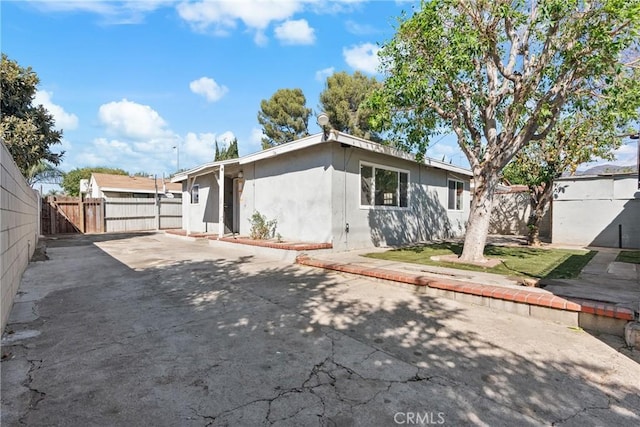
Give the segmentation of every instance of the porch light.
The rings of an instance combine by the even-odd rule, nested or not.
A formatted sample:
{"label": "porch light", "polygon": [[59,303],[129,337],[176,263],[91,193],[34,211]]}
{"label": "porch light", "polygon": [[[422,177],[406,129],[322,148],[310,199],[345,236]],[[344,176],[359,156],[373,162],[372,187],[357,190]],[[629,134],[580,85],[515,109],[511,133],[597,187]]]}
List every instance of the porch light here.
{"label": "porch light", "polygon": [[318,114],[317,119],[317,124],[322,128],[323,134],[323,141],[327,140],[329,136],[329,132],[328,131],[327,126],[329,123],[329,117],[326,113],[322,112]]}
{"label": "porch light", "polygon": [[329,125],[329,118],[327,114],[323,112],[322,112],[318,114],[317,119],[317,124],[321,126],[323,129],[328,123]]}
{"label": "porch light", "polygon": [[243,171],[239,171],[237,175],[238,178],[241,179],[242,179],[244,175],[243,176]]}

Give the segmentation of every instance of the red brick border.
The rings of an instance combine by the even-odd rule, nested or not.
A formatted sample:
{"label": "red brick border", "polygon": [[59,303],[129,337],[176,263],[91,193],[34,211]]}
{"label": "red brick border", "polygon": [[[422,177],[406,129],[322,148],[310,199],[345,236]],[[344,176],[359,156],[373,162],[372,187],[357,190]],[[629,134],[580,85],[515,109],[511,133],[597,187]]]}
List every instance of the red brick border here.
{"label": "red brick border", "polygon": [[444,282],[429,277],[403,272],[374,268],[368,268],[357,265],[327,262],[311,258],[305,255],[301,255],[296,258],[296,263],[308,266],[321,268],[398,282],[461,293],[544,307],[569,311],[586,313],[600,316],[633,321],[635,316],[633,310],[604,303],[594,302],[586,302],[577,303],[552,294],[543,292],[481,284]]}

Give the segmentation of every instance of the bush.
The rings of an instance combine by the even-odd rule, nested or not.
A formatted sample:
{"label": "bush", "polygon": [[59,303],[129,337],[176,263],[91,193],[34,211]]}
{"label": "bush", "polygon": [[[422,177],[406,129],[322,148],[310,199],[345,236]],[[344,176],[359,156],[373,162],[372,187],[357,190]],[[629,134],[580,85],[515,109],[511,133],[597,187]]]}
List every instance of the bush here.
{"label": "bush", "polygon": [[270,238],[274,235],[277,224],[277,220],[267,220],[266,216],[262,215],[257,211],[255,211],[249,220],[251,225],[250,232],[250,238],[257,240],[261,240]]}

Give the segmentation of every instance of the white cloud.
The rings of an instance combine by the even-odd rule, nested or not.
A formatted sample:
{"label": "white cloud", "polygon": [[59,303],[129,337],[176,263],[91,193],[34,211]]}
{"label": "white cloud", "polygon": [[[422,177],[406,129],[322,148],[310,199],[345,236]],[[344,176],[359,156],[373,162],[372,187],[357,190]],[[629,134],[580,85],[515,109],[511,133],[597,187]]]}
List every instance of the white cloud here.
{"label": "white cloud", "polygon": [[355,35],[368,35],[375,34],[379,32],[379,30],[372,26],[368,24],[363,24],[356,22],[352,20],[347,20],[345,23],[346,30],[351,33]]}
{"label": "white cloud", "polygon": [[216,139],[218,142],[220,147],[224,146],[225,148],[229,146],[230,144],[236,137],[233,132],[229,131],[226,131],[218,136]]}
{"label": "white cloud", "polygon": [[134,24],[143,22],[145,15],[158,9],[176,3],[176,0],[126,0],[122,1],[104,0],[52,0],[48,1],[40,0],[33,0],[29,3],[40,10],[48,13],[55,12],[82,12],[93,13],[101,16],[106,24]]}
{"label": "white cloud", "polygon": [[[184,20],[189,23],[194,30],[202,32],[210,31],[218,35],[223,35],[236,28],[239,20],[249,29],[259,32],[267,28],[271,22],[278,22],[288,19],[303,8],[304,2],[297,0],[270,0],[252,1],[218,0],[211,1],[182,2],[177,7],[178,14]],[[265,42],[264,34],[256,35],[256,40],[259,44]]]}
{"label": "white cloud", "polygon": [[126,138],[141,140],[146,140],[156,138],[163,138],[171,136],[172,132],[167,128],[167,124],[161,116],[149,106],[140,104],[124,99],[122,101],[106,103],[100,106],[98,115],[101,123],[106,126],[108,131]]}
{"label": "white cloud", "polygon": [[613,151],[614,160],[605,160],[601,158],[594,158],[591,162],[583,163],[577,169],[582,170],[592,167],[602,165],[632,166],[637,164],[637,159],[638,153],[637,142],[631,141],[621,146]]}
{"label": "white cloud", "polygon": [[377,54],[380,48],[374,44],[370,43],[364,43],[359,45],[355,45],[347,48],[343,48],[343,56],[347,64],[356,70],[359,70],[371,74],[375,74],[377,73],[380,62],[379,58]]}
{"label": "white cloud", "polygon": [[315,41],[315,30],[309,26],[308,22],[304,19],[298,20],[289,20],[284,22],[275,28],[275,35],[283,44],[294,45],[312,45]]}
{"label": "white cloud", "polygon": [[91,166],[105,166],[123,169],[130,173],[143,172],[160,175],[175,170],[176,156],[172,146],[176,140],[160,139],[143,142],[132,142],[119,139],[110,139],[101,137],[95,139],[70,161],[78,167]]}
{"label": "white cloud", "polygon": [[638,142],[632,142],[621,146],[614,151],[615,160],[616,164],[623,165],[633,165],[637,163],[638,149]]}
{"label": "white cloud", "polygon": [[260,128],[253,128],[251,131],[250,142],[252,146],[262,147],[262,138],[265,136],[262,129]]}
{"label": "white cloud", "polygon": [[134,162],[139,161],[139,156],[133,150],[129,144],[125,142],[116,139],[112,140],[105,138],[95,138],[90,147],[76,156],[76,163],[83,166],[104,166],[119,167],[128,170],[125,166],[124,162],[134,160]]}
{"label": "white cloud", "polygon": [[207,77],[202,77],[198,79],[191,82],[189,86],[192,92],[196,94],[204,96],[209,102],[214,102],[219,100],[228,92],[228,88],[223,85],[219,85],[214,79]]}
{"label": "white cloud", "polygon": [[254,36],[254,41],[257,45],[262,47],[267,45],[269,40],[263,30],[257,30]]}
{"label": "white cloud", "polygon": [[53,93],[46,91],[37,91],[34,98],[33,103],[35,105],[43,105],[46,110],[51,114],[52,114],[55,120],[55,127],[64,130],[72,130],[78,128],[78,117],[74,114],[65,112],[64,108],[52,102]]}
{"label": "white cloud", "polygon": [[330,76],[335,73],[335,68],[333,67],[329,67],[324,69],[316,71],[315,76],[316,81],[325,82],[326,78]]}
{"label": "white cloud", "polygon": [[193,163],[194,158],[198,160],[195,164],[198,164],[214,160],[216,135],[215,133],[203,133],[197,134],[189,131],[185,137],[183,142],[181,145],[181,154],[185,161],[181,164],[186,165]]}

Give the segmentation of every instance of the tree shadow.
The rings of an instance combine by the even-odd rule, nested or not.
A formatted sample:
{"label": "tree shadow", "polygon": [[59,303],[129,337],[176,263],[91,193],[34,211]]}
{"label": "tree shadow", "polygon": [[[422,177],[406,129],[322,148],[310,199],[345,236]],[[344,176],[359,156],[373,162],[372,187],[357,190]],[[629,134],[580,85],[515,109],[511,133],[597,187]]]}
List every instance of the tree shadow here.
{"label": "tree shadow", "polygon": [[[478,310],[384,283],[244,255],[224,256],[202,243],[191,249],[181,242],[168,249],[166,239],[133,256],[128,242],[80,248],[87,255],[85,269],[103,269],[108,279],[51,292],[38,306],[47,326],[35,341],[30,357],[40,360],[29,376],[29,387],[46,395],[23,417],[22,422],[121,424],[134,421],[156,424],[268,425],[274,423],[289,425],[393,425],[397,413],[442,413],[447,424],[532,425],[559,423],[564,421],[629,425],[637,423],[638,389],[611,372],[617,368],[602,361],[575,356],[572,349],[560,349],[552,356],[538,350],[537,326],[518,318],[477,318]],[[544,340],[562,345],[565,335],[551,325]],[[57,262],[53,251],[50,262]]]}
{"label": "tree shadow", "polygon": [[368,218],[371,240],[374,246],[404,246],[420,242],[451,238],[464,232],[464,224],[459,221],[450,219],[448,212],[441,204],[437,194],[433,191],[429,192],[421,185],[412,185],[410,195],[409,209],[394,209],[370,208]]}

